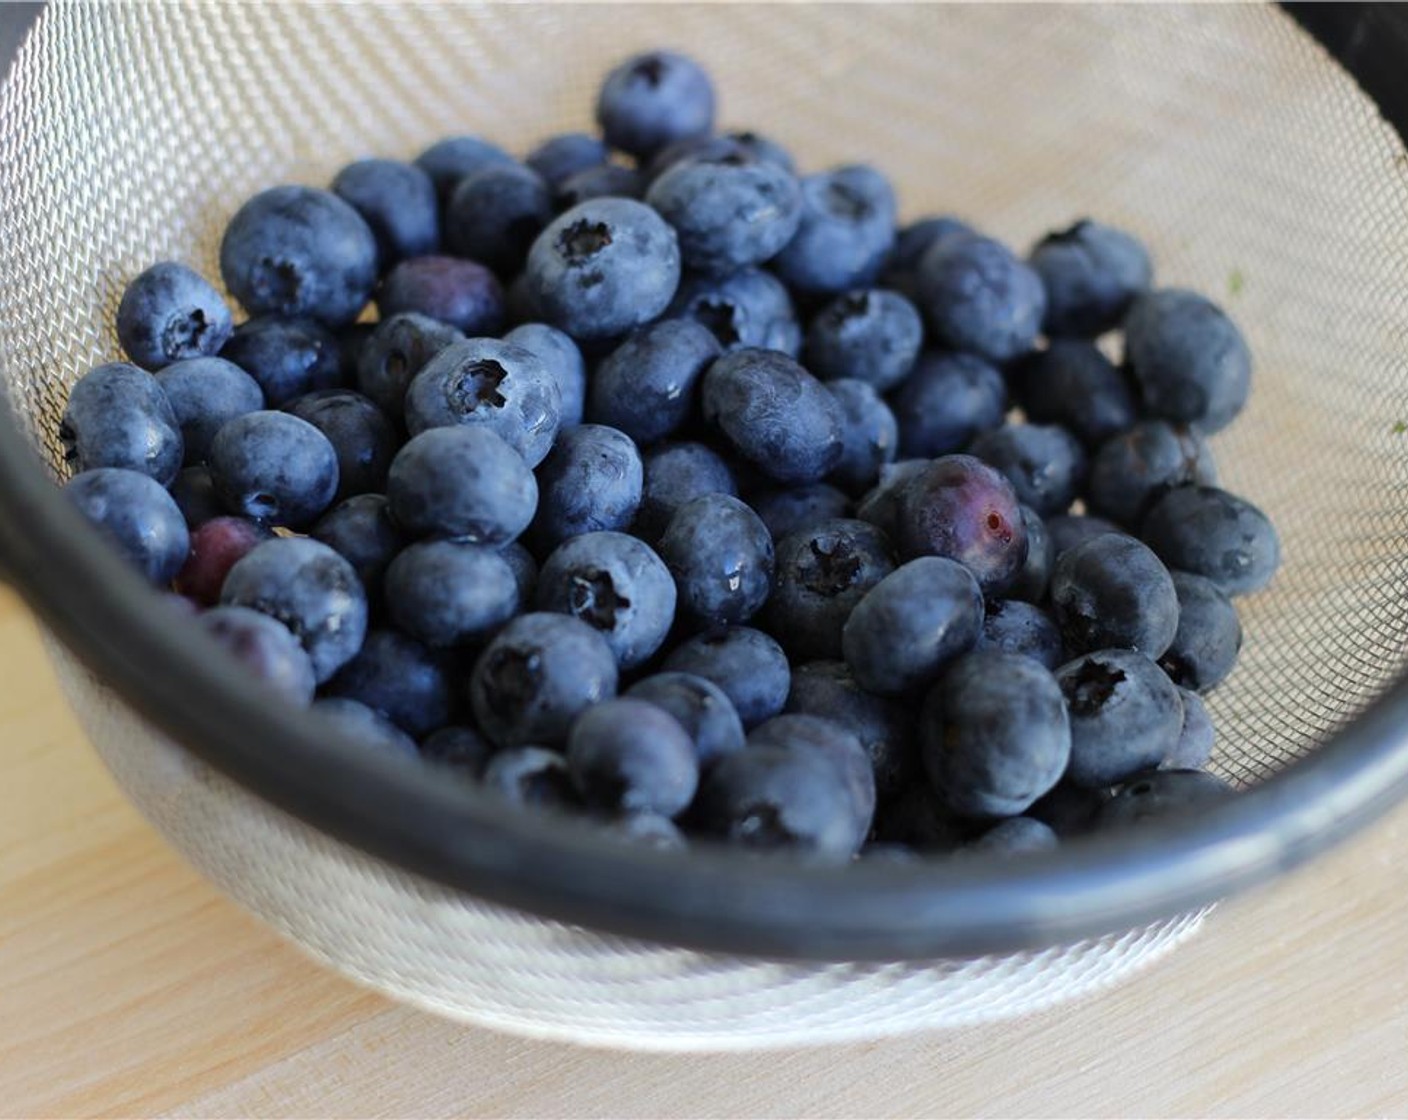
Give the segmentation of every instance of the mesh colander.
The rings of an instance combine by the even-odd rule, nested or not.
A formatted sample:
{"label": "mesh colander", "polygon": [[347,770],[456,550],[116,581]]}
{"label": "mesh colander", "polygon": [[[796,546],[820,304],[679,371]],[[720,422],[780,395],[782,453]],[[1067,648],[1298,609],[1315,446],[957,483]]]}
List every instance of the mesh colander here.
{"label": "mesh colander", "polygon": [[[47,626],[61,680],[97,748],[129,796],[179,850],[236,899],[333,967],[392,994],[465,1019],[553,1037],[650,1047],[746,1046],[853,1038],[1016,1015],[1109,983],[1192,932],[1206,903],[1301,860],[1393,803],[1408,786],[1408,596],[1408,155],[1373,101],[1293,17],[1276,8],[903,6],[371,7],[56,5],[39,18],[0,97],[0,343],[13,419],[0,420],[0,558]],[[476,132],[516,149],[554,130],[585,126],[597,77],[629,49],[681,45],[708,64],[723,91],[723,123],[776,133],[808,168],[870,158],[892,175],[908,212],[956,211],[1019,246],[1085,212],[1138,232],[1155,251],[1161,279],[1221,298],[1244,327],[1258,361],[1247,415],[1216,442],[1226,485],[1263,505],[1281,530],[1287,562],[1272,589],[1245,602],[1246,650],[1233,678],[1210,698],[1221,736],[1213,768],[1249,792],[1199,820],[1111,841],[1096,837],[1031,860],[825,869],[622,849],[569,822],[530,820],[413,770],[345,753],[307,720],[268,710],[255,690],[156,612],[149,592],[99,548],[51,487],[63,470],[56,429],[68,386],[92,364],[119,356],[110,324],[125,281],[156,258],[183,258],[214,278],[220,228],[247,195],[279,180],[324,184],[350,158],[410,154],[447,133]],[[1391,9],[1296,12],[1402,126],[1408,19]]]}

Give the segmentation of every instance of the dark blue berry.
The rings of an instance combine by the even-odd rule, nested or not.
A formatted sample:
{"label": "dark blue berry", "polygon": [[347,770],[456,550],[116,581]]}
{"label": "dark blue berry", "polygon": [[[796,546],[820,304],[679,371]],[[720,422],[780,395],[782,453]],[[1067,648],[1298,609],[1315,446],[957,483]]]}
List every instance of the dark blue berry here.
{"label": "dark blue berry", "polygon": [[785,653],[775,640],[761,631],[748,627],[734,626],[701,634],[677,646],[664,661],[665,671],[692,674],[710,681],[721,689],[733,705],[746,730],[780,713],[785,705],[790,685],[790,669]]}
{"label": "dark blue berry", "polygon": [[778,350],[795,357],[801,349],[801,330],[787,289],[770,273],[751,267],[725,277],[685,275],[667,313],[672,317],[691,319],[706,327],[725,351],[753,347]]}
{"label": "dark blue berry", "polygon": [[1094,537],[1112,533],[1127,536],[1119,526],[1101,517],[1086,515],[1061,514],[1044,520],[1052,551],[1052,567],[1062,554]]}
{"label": "dark blue berry", "polygon": [[343,378],[340,347],[335,336],[323,326],[310,319],[289,319],[278,316],[266,316],[249,320],[237,327],[219,355],[248,373],[262,388],[269,407],[276,408],[290,400],[314,391],[341,386]]}
{"label": "dark blue berry", "polygon": [[1113,365],[1093,344],[1076,340],[1054,339],[1046,349],[1029,355],[1012,371],[1013,388],[1030,421],[1043,424],[1061,424],[1090,446],[1098,445],[1132,427],[1138,418],[1138,405],[1125,373]]}
{"label": "dark blue berry", "polygon": [[204,611],[197,619],[197,625],[240,663],[241,667],[255,679],[269,686],[294,703],[306,705],[312,702],[316,686],[314,672],[310,659],[297,639],[284,625],[269,616],[244,607],[224,606]]}
{"label": "dark blue berry", "polygon": [[774,566],[773,541],[761,519],[739,499],[722,494],[708,494],[687,502],[674,513],[657,548],[676,581],[680,613],[698,624],[725,625],[744,622],[760,609],[771,591]]}
{"label": "dark blue berry", "polygon": [[661,444],[643,455],[643,496],[631,531],[653,545],[664,532],[675,511],[686,502],[709,493],[719,493],[736,497],[737,488],[728,465],[718,454],[701,443]]}
{"label": "dark blue berry", "polygon": [[367,592],[369,600],[375,600],[379,595],[384,574],[392,559],[407,543],[401,531],[391,516],[389,500],[383,494],[360,494],[346,499],[329,509],[309,530],[310,537],[334,549],[352,565]]}
{"label": "dark blue berry", "polygon": [[[855,510],[855,516],[876,526],[893,542],[898,539],[900,524],[900,499],[906,486],[928,468],[930,460],[926,458],[905,459],[882,467],[877,484],[862,497]],[[786,535],[778,530],[773,530],[775,536]],[[845,516],[838,513],[830,516]]]}
{"label": "dark blue berry", "polygon": [[132,364],[117,362],[95,367],[73,385],[59,428],[66,459],[78,472],[107,467],[135,471],[151,477],[164,486],[172,482],[182,465],[184,447],[179,422],[156,377]]}
{"label": "dark blue berry", "polygon": [[264,395],[257,382],[233,362],[217,357],[199,357],[174,361],[158,372],[157,379],[171,406],[182,435],[185,462],[192,465],[205,462],[215,435],[225,422],[237,416],[263,409],[265,405]]}
{"label": "dark blue berry", "polygon": [[899,442],[896,418],[871,383],[862,380],[842,378],[823,383],[840,406],[842,455],[829,476],[834,483],[851,492],[863,492],[876,483],[883,468],[894,460]]}
{"label": "dark blue berry", "polygon": [[388,474],[387,493],[395,522],[412,535],[442,535],[478,544],[499,545],[518,537],[532,519],[538,500],[537,481],[517,452],[485,425],[434,428],[413,438],[397,454]]}
{"label": "dark blue berry", "polygon": [[1065,230],[1049,234],[1033,248],[1029,261],[1042,279],[1048,304],[1044,322],[1045,333],[1052,336],[1092,337],[1119,325],[1134,298],[1149,288],[1152,278],[1152,263],[1146,249],[1131,234],[1084,218]]}
{"label": "dark blue berry", "polygon": [[285,411],[311,424],[325,435],[335,450],[338,464],[338,499],[357,494],[382,491],[385,487],[387,472],[399,445],[396,433],[389,420],[370,399],[350,389],[320,390],[294,400],[283,406]]}
{"label": "dark blue berry", "polygon": [[455,684],[450,660],[409,636],[390,629],[368,631],[362,649],[329,683],[326,693],[359,701],[389,720],[414,738],[420,739],[448,723],[455,713]]}
{"label": "dark blue berry", "polygon": [[519,608],[520,598],[513,570],[499,552],[482,546],[454,540],[436,540],[412,544],[395,557],[386,570],[384,587],[388,613],[396,625],[425,644],[437,648],[472,645],[484,640],[510,619]]}
{"label": "dark blue berry", "polygon": [[533,169],[514,163],[496,163],[480,169],[461,179],[452,192],[445,213],[445,241],[450,253],[485,264],[501,276],[512,276],[521,268],[532,242],[554,215],[549,185]]}
{"label": "dark blue berry", "polygon": [[850,798],[854,824],[853,850],[858,850],[871,829],[876,805],[876,785],[869,757],[856,735],[844,726],[816,716],[803,714],[783,714],[766,721],[749,734],[746,749],[791,749],[826,758],[840,773]]}
{"label": "dark blue berry", "polygon": [[936,241],[954,234],[971,235],[975,232],[968,224],[952,216],[929,216],[915,221],[901,228],[898,232],[895,243],[883,267],[881,281],[886,288],[894,290],[914,301],[918,298],[918,267],[925,253]]}
{"label": "dark blue berry", "polygon": [[1178,597],[1168,569],[1148,547],[1124,534],[1103,534],[1089,539],[1061,553],[1054,564],[1050,587],[1052,607],[1067,648],[1075,654],[1096,650],[1115,649],[1137,650],[1154,659],[1162,654],[1172,641],[1178,625]]}
{"label": "dark blue berry", "polygon": [[66,497],[118,552],[124,559],[153,584],[168,584],[185,564],[189,548],[189,535],[185,521],[173,497],[157,482],[141,472],[101,467],[77,475],[63,487]]}
{"label": "dark blue berry", "polygon": [[1067,511],[1082,489],[1086,478],[1087,462],[1083,446],[1065,429],[1055,425],[1010,424],[981,435],[970,445],[969,452],[997,469],[1010,482],[1019,501],[1043,517]]}
{"label": "dark blue berry", "polygon": [[607,145],[597,137],[578,132],[554,135],[541,143],[525,158],[525,164],[543,178],[554,189],[575,173],[605,164],[610,154]]}
{"label": "dark blue berry", "polygon": [[182,469],[170,485],[170,492],[190,529],[194,529],[212,519],[225,516],[227,512],[216,493],[208,468],[203,464]]}
{"label": "dark blue berry", "polygon": [[576,343],[565,333],[544,323],[526,322],[507,332],[503,337],[504,342],[527,350],[537,356],[550,378],[558,387],[560,399],[560,427],[564,429],[580,424],[583,420],[587,390],[587,376],[584,358]]}
{"label": "dark blue berry", "polygon": [[1209,691],[1227,677],[1235,663],[1242,644],[1242,630],[1236,607],[1214,582],[1201,576],[1175,571],[1171,576],[1179,603],[1178,627],[1171,644],[1157,660],[1176,685],[1201,693]]}
{"label": "dark blue berry", "polygon": [[514,806],[530,807],[536,810],[561,811],[579,808],[580,804],[573,786],[564,757],[557,752],[533,746],[498,751],[489,760],[483,772],[482,784]]}
{"label": "dark blue berry", "polygon": [[232,314],[213,285],[184,264],[167,261],[151,266],[132,280],[125,290],[116,315],[116,328],[120,346],[134,363],[149,370],[158,370],[173,362],[217,354],[232,331]]}
{"label": "dark blue berry", "polygon": [[1172,769],[1138,775],[1125,784],[1099,810],[1095,821],[1102,828],[1120,828],[1153,821],[1174,820],[1195,815],[1225,802],[1235,795],[1233,789],[1214,775],[1202,771]]}
{"label": "dark blue berry", "polygon": [[590,808],[615,813],[653,813],[672,818],[686,808],[694,796],[699,780],[699,768],[691,738],[670,713],[640,699],[610,698],[581,713],[572,724],[566,752],[569,771],[584,803]]}
{"label": "dark blue berry", "polygon": [[520,602],[532,602],[538,576],[538,564],[532,553],[520,542],[516,541],[500,547],[499,553],[508,564],[513,572],[518,589]]}
{"label": "dark blue berry", "polygon": [[403,259],[433,253],[438,247],[440,238],[439,205],[434,182],[424,169],[416,165],[388,159],[363,159],[346,166],[332,179],[331,190],[358,212],[371,230],[377,243],[380,267],[384,270]]}
{"label": "dark blue berry", "polygon": [[923,339],[923,326],[918,312],[910,301],[896,292],[879,289],[860,289],[843,294],[824,307],[813,319],[806,334],[804,354],[807,367],[822,379],[852,378],[870,382],[878,391],[887,392],[908,377],[918,356]]}
{"label": "dark blue berry", "polygon": [[772,164],[795,175],[795,164],[789,153],[778,143],[753,131],[736,131],[713,136],[696,136],[675,142],[655,152],[645,169],[647,178],[651,183],[680,161],[692,157],[717,159],[736,154]]}
{"label": "dark blue berry", "polygon": [[1240,330],[1221,309],[1201,295],[1182,289],[1163,289],[1144,294],[1134,301],[1125,324],[1125,357],[1148,414],[1176,423],[1193,424],[1206,433],[1216,432],[1231,422],[1244,406],[1250,389],[1251,356]]}
{"label": "dark blue berry", "polygon": [[463,773],[474,779],[480,779],[495,752],[493,745],[471,726],[451,725],[440,728],[421,741],[419,748],[421,757],[434,764]]}
{"label": "dark blue berry", "polygon": [[1165,758],[1161,769],[1197,769],[1206,765],[1210,759],[1215,741],[1215,732],[1211,717],[1201,696],[1180,687],[1178,692],[1183,705],[1183,715],[1180,735],[1175,745]]}
{"label": "dark blue berry", "polygon": [[1217,482],[1217,472],[1211,452],[1203,437],[1192,429],[1175,427],[1163,421],[1146,421],[1105,442],[1092,459],[1086,499],[1093,512],[1136,530],[1150,505],[1170,489],[1188,484],[1213,485]]}
{"label": "dark blue berry", "polygon": [[645,192],[645,184],[642,176],[636,169],[613,163],[606,163],[578,171],[558,184],[554,196],[554,204],[560,213],[590,200],[606,198],[624,198],[640,200]]}
{"label": "dark blue berry", "polygon": [[1055,622],[1046,611],[1028,602],[997,599],[986,602],[984,620],[975,648],[1011,654],[1022,654],[1033,658],[1048,669],[1054,670],[1066,660],[1060,632]]}
{"label": "dark blue berry", "polygon": [[590,413],[595,422],[617,428],[642,445],[652,443],[678,430],[697,413],[697,385],[705,370],[721,354],[718,342],[704,326],[687,319],[667,319],[648,325],[630,335],[598,365],[591,382]]}
{"label": "dark blue berry", "polygon": [[699,766],[706,767],[722,757],[743,749],[745,738],[742,722],[730,699],[720,687],[707,679],[687,672],[667,671],[642,679],[624,693],[629,698],[650,703],[673,716],[690,737]]}
{"label": "dark blue berry", "polygon": [[441,200],[445,201],[462,178],[486,166],[513,162],[512,157],[500,147],[482,139],[467,135],[443,139],[429,147],[416,158],[415,164],[429,175]]}
{"label": "dark blue berry", "polygon": [[976,436],[1001,426],[1008,407],[1007,388],[1001,373],[985,360],[970,354],[931,352],[920,356],[910,376],[893,392],[890,401],[899,429],[899,454],[904,458],[931,458],[964,450]]}
{"label": "dark blue berry", "polygon": [[638,157],[647,157],[660,148],[677,141],[710,133],[713,125],[715,101],[712,83],[703,68],[690,57],[675,51],[658,50],[631,56],[608,74],[599,90],[595,116],[608,144]]}
{"label": "dark blue berry", "polygon": [[1078,786],[1063,779],[1048,793],[1039,799],[1026,811],[1027,815],[1045,823],[1062,839],[1083,835],[1093,830],[1099,809],[1112,797],[1108,789],[1089,789]]}
{"label": "dark blue berry", "polygon": [[[952,853],[981,833],[981,825],[955,813],[943,800],[926,779],[912,781],[896,797],[879,807],[874,830],[876,838],[886,845],[899,844],[916,853]],[[912,715],[909,721],[912,729],[914,721]]]}
{"label": "dark blue berry", "polygon": [[540,553],[549,551],[565,540],[586,533],[627,529],[634,519],[640,503],[643,483],[643,469],[639,453],[633,441],[621,431],[598,424],[583,424],[562,433],[553,448],[538,469],[539,501],[530,535]]}
{"label": "dark blue berry", "polygon": [[1178,743],[1183,723],[1183,707],[1176,687],[1151,659],[1139,652],[1114,649],[1089,653],[1061,667],[1056,673],[1069,713],[1072,743],[1067,779],[1080,787],[1097,788],[1110,787],[1141,771],[1159,766]]}
{"label": "dark blue berry", "polygon": [[1055,557],[1053,543],[1045,521],[1027,506],[1020,506],[1020,512],[1028,544],[1026,560],[1006,593],[1010,598],[1035,603],[1042,602],[1046,597],[1051,572]]}
{"label": "dark blue berry", "polygon": [[1169,491],[1151,507],[1143,523],[1142,537],[1170,567],[1203,576],[1213,581],[1226,595],[1235,596],[1259,590],[1269,583],[1280,564],[1280,542],[1273,524],[1258,507],[1225,491],[1209,486],[1182,486]]}
{"label": "dark blue berry", "polygon": [[924,254],[918,269],[919,302],[937,342],[946,348],[971,353],[995,363],[1008,362],[1032,349],[1041,328],[1047,300],[1039,275],[998,241],[976,235],[957,235],[938,239]]}
{"label": "dark blue berry", "polygon": [[470,336],[497,335],[504,320],[504,296],[499,282],[489,269],[474,261],[445,256],[430,255],[404,259],[387,274],[377,294],[377,306],[382,320],[407,312],[415,312],[444,323]]}
{"label": "dark blue berry", "polygon": [[831,295],[874,283],[895,240],[896,202],[891,184],[876,170],[865,165],[850,165],[802,177],[802,215],[796,234],[775,259],[774,266],[784,281],[796,291]]}
{"label": "dark blue berry", "polygon": [[233,418],[221,428],[211,445],[209,467],[217,492],[229,511],[257,520],[296,529],[307,527],[330,506],[339,486],[338,454],[323,432],[306,421],[282,412],[256,411]]}
{"label": "dark blue berry", "polygon": [[753,494],[749,502],[775,541],[793,533],[813,528],[827,521],[851,516],[851,502],[845,493],[826,483],[814,483],[809,485],[771,489]]}

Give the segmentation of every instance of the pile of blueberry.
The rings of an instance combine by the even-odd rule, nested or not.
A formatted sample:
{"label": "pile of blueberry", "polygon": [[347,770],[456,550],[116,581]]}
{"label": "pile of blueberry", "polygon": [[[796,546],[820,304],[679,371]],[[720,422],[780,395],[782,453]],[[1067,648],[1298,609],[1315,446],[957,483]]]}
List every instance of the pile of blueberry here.
{"label": "pile of blueberry", "polygon": [[596,107],[602,135],[556,135],[519,161],[479,138],[442,140],[411,163],[369,158],[344,167],[327,190],[285,185],[256,194],[231,218],[219,253],[223,285],[250,317],[239,326],[214,286],[181,263],[159,263],[132,280],[118,309],[117,336],[130,361],[99,365],[73,386],[61,432],[74,472],[67,496],[152,583],[174,589],[200,626],[259,678],[362,748],[416,756],[526,807],[579,810],[631,841],[678,847],[686,835],[834,859],[962,850],[1033,851],[1085,830],[1188,811],[1227,796],[1229,787],[1204,771],[1214,733],[1201,697],[1228,676],[1243,640],[1234,598],[1265,586],[1280,560],[1277,533],[1256,506],[1219,488],[1206,437],[1233,421],[1248,398],[1251,358],[1237,326],[1205,297],[1153,284],[1150,256],[1131,235],[1087,219],[1041,240],[1025,259],[952,217],[928,217],[898,229],[896,198],[882,173],[861,164],[801,175],[782,146],[756,133],[714,133],[714,89],[692,60],[663,50],[633,57],[606,76]]}

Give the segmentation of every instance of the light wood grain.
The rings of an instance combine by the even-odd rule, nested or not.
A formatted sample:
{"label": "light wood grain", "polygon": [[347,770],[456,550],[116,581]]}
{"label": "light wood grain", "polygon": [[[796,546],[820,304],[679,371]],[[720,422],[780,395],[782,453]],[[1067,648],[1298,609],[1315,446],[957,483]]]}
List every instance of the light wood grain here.
{"label": "light wood grain", "polygon": [[1389,820],[1315,866],[1218,911],[1195,941],[1119,990],[1017,1023],[847,1049],[717,1057],[638,1056],[525,1041],[456,1025],[392,1004],[318,968],[207,886],[156,837],[118,794],[64,706],[27,615],[12,597],[0,595],[0,1022],[0,1114],[18,1116],[332,1116],[633,1117],[1033,1115],[1158,1116],[1404,1115],[1408,1110],[1408,901],[1402,866],[1408,859],[1408,811]]}

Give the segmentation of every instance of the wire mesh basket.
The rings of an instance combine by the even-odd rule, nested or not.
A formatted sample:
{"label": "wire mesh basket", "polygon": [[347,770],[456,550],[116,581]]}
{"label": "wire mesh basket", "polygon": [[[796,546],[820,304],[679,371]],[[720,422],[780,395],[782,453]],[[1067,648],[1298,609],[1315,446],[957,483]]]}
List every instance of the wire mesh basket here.
{"label": "wire mesh basket", "polygon": [[[40,16],[0,96],[0,344],[13,420],[0,427],[0,559],[55,636],[49,643],[67,693],[121,787],[171,843],[224,890],[322,960],[362,982],[446,1014],[534,1034],[641,1047],[737,1047],[869,1037],[1019,1014],[1095,989],[1154,958],[1196,929],[1206,903],[1304,858],[1396,801],[1408,783],[1403,675],[1408,636],[1408,154],[1375,102],[1286,11],[1267,7],[754,6],[373,6],[55,5]],[[1154,250],[1160,282],[1198,288],[1222,300],[1247,333],[1257,366],[1250,408],[1216,444],[1226,486],[1249,495],[1277,521],[1287,560],[1272,589],[1245,602],[1246,650],[1232,679],[1209,699],[1221,736],[1212,768],[1248,792],[1202,818],[1111,844],[1097,837],[1024,862],[823,869],[618,848],[568,822],[530,821],[322,740],[312,722],[266,710],[253,687],[204,662],[195,638],[163,622],[134,578],[97,550],[50,484],[63,470],[56,424],[70,384],[92,364],[119,356],[110,325],[125,282],[156,258],[183,259],[214,278],[220,229],[242,199],[275,181],[324,185],[344,162],[370,154],[408,157],[441,136],[470,131],[514,148],[587,120],[598,76],[628,50],[681,45],[715,72],[725,126],[755,126],[783,139],[807,169],[865,158],[892,176],[907,213],[958,212],[1019,247],[1085,213],[1137,232]],[[1403,71],[1408,21],[1380,12],[1385,34],[1336,39],[1368,75]],[[1332,19],[1303,17],[1330,41]]]}

